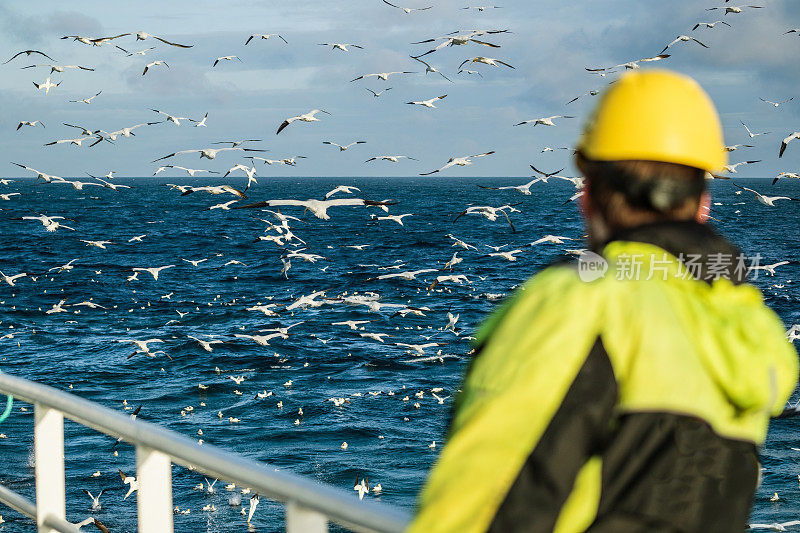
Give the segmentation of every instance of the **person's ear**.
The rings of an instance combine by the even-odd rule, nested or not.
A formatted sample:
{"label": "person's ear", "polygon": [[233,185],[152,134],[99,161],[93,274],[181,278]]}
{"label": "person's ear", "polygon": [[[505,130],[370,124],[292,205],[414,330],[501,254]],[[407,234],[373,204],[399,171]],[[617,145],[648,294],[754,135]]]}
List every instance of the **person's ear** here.
{"label": "person's ear", "polygon": [[711,197],[710,192],[706,190],[702,193],[699,204],[698,209],[695,215],[695,220],[700,223],[705,223],[708,221],[709,217],[711,201]]}

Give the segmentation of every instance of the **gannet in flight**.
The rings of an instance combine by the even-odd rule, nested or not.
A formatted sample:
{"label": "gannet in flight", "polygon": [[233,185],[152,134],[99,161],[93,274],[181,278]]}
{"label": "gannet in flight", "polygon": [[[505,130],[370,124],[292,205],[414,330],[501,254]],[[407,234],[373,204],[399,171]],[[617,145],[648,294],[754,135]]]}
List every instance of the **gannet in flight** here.
{"label": "gannet in flight", "polygon": [[1,194],[0,192],[0,199],[4,200],[5,201],[10,201],[12,196],[19,196],[22,194],[18,192],[12,192],[14,193],[9,193]]}
{"label": "gannet in flight", "polygon": [[166,165],[160,168],[173,168],[185,171],[189,176],[194,177],[196,173],[204,173],[204,172],[212,174],[218,174],[220,172],[203,169],[196,169],[188,168],[181,166],[170,165]]}
{"label": "gannet in flight", "polygon": [[180,154],[199,153],[200,158],[205,158],[211,160],[215,159],[218,153],[226,151],[241,151],[260,152],[264,152],[267,150],[259,149],[254,149],[238,147],[227,147],[223,148],[215,149],[210,148],[202,149],[195,149],[178,151],[167,155],[152,161],[153,163],[164,159],[173,157]]}
{"label": "gannet in flight", "polygon": [[57,87],[63,82],[54,83],[51,82],[51,78],[48,76],[43,84],[38,84],[33,82],[34,85],[38,90],[45,89],[46,94],[49,94],[49,90],[52,88]]}
{"label": "gannet in flight", "polygon": [[138,489],[138,482],[134,476],[128,476],[120,469],[118,469],[121,478],[123,483],[129,485],[129,488],[126,494],[123,498],[123,500],[127,498],[131,494]]}
{"label": "gannet in flight", "polygon": [[360,192],[360,189],[358,187],[352,186],[339,185],[324,195],[323,199],[327,200],[334,195],[340,192],[347,194],[352,194],[353,191],[357,191]]}
{"label": "gannet in flight", "polygon": [[800,139],[800,132],[794,132],[788,136],[782,141],[779,153],[779,157],[781,157],[785,151],[789,143],[796,139]]}
{"label": "gannet in flight", "polygon": [[356,48],[363,49],[363,47],[352,43],[319,43],[319,45],[324,46],[331,46],[333,51],[334,50],[338,49],[345,52],[349,51],[347,47],[350,46]]}
{"label": "gannet in flight", "polygon": [[470,155],[461,157],[452,157],[448,160],[447,164],[439,169],[429,172],[420,174],[421,176],[425,176],[440,172],[444,170],[453,166],[466,166],[472,164],[471,158],[474,158],[486,156],[496,153],[494,151],[490,151],[485,153],[479,154]]}
{"label": "gannet in flight", "polygon": [[280,35],[276,33],[271,33],[273,34],[254,34],[250,35],[248,39],[246,40],[245,45],[249,44],[250,41],[255,38],[259,38],[263,40],[266,40],[273,36],[276,36],[283,40],[285,44],[289,43]]}
{"label": "gannet in flight", "polygon": [[425,74],[430,73],[437,73],[441,76],[448,81],[453,82],[448,78],[440,71],[435,67],[432,66],[426,62],[414,56],[409,56],[413,59],[421,63],[426,66]]}
{"label": "gannet in flight", "polygon": [[771,207],[775,207],[774,202],[781,199],[784,199],[792,201],[800,201],[800,199],[793,198],[782,196],[778,196],[772,197],[766,196],[752,189],[740,186],[734,183],[737,188],[753,193],[758,201],[764,205]]}
{"label": "gannet in flight", "polygon": [[169,65],[163,60],[156,60],[145,65],[142,75],[143,77],[149,69],[155,66],[163,65],[169,68]]}
{"label": "gannet in flight", "polygon": [[17,131],[24,126],[28,126],[35,127],[36,125],[40,125],[44,128],[47,128],[46,127],[41,121],[36,120],[36,121],[20,121],[16,129]]}
{"label": "gannet in flight", "polygon": [[464,60],[458,67],[460,70],[462,66],[468,63],[481,63],[486,64],[490,66],[494,66],[503,65],[510,68],[515,69],[512,65],[495,58],[491,58],[480,56],[478,56],[473,58]]}
{"label": "gannet in flight", "polygon": [[730,13],[741,13],[743,10],[743,8],[763,8],[763,6],[747,5],[741,6],[722,6],[718,7],[706,8],[706,10],[716,10],[723,9],[725,10],[724,14],[726,15]]}
{"label": "gannet in flight", "polygon": [[533,123],[533,126],[540,125],[538,124],[549,126],[555,126],[554,119],[561,118],[567,119],[576,118],[573,116],[554,115],[554,116],[537,118],[526,120],[514,125],[516,126]]}
{"label": "gannet in flight", "polygon": [[366,206],[394,205],[394,202],[384,201],[375,201],[356,198],[339,198],[325,200],[309,199],[304,201],[288,199],[284,200],[269,200],[243,206],[236,207],[236,209],[249,208],[256,208],[278,206],[296,206],[303,207],[319,219],[329,220],[330,216],[326,213],[330,207],[347,206]]}
{"label": "gannet in flight", "polygon": [[145,56],[148,51],[156,49],[154,48],[156,47],[151,47],[135,52],[130,52],[123,48],[117,45],[115,45],[115,47],[126,53],[128,57],[130,57],[134,55],[138,55]]}
{"label": "gannet in flight", "polygon": [[381,80],[388,81],[388,76],[395,74],[411,74],[416,72],[408,71],[395,71],[391,72],[373,73],[370,74],[362,75],[351,80],[350,81],[352,82],[370,77],[376,77]]}
{"label": "gannet in flight", "polygon": [[178,47],[183,48],[190,48],[194,45],[188,45],[180,44],[168,41],[158,36],[154,35],[141,31],[135,33],[136,41],[141,41],[145,40],[150,37],[151,37],[164,43],[169,45]]}
{"label": "gannet in flight", "polygon": [[446,98],[447,94],[443,95],[426,100],[406,102],[408,104],[415,105],[419,105],[430,108],[436,108],[433,102]]}
{"label": "gannet in flight", "polygon": [[656,56],[655,56],[638,60],[616,65],[611,67],[601,68],[586,68],[584,69],[590,72],[595,72],[606,73],[611,71],[617,68],[623,67],[626,69],[639,69],[640,67],[638,63],[642,62],[646,62],[657,61],[671,57],[671,54],[661,54]]}
{"label": "gannet in flight", "polygon": [[79,69],[89,71],[94,71],[95,69],[78,65],[65,65],[43,64],[34,64],[36,65],[31,65],[21,68],[24,69],[39,67],[47,67],[51,69],[50,74],[56,72],[63,73],[65,69]]}
{"label": "gannet in flight", "polygon": [[700,41],[695,38],[689,36],[683,35],[679,35],[676,39],[664,47],[664,49],[660,52],[661,54],[676,43],[683,42],[693,41],[697,43],[705,48],[710,48]]}
{"label": "gannet in flight", "polygon": [[745,128],[748,134],[751,139],[757,136],[762,135],[769,134],[772,132],[767,132],[755,133],[751,132],[751,131],[747,125],[742,121],[739,122],[745,127]]}
{"label": "gannet in flight", "polygon": [[430,6],[422,8],[409,8],[395,5],[391,3],[386,0],[383,0],[384,3],[390,6],[395,8],[400,9],[406,14],[408,14],[414,11],[430,10],[433,6]]}
{"label": "gannet in flight", "polygon": [[372,157],[365,161],[365,163],[375,160],[386,160],[395,163],[397,163],[399,159],[404,158],[411,159],[409,160],[419,161],[419,160],[409,156],[401,155],[382,155],[380,156],[376,156]]}
{"label": "gannet in flight", "polygon": [[294,121],[299,120],[303,122],[309,122],[318,121],[320,120],[314,116],[320,112],[325,113],[331,115],[327,111],[319,109],[313,109],[307,113],[294,116],[295,117],[288,118],[281,124],[277,130],[276,135],[278,134],[285,128]]}
{"label": "gannet in flight", "polygon": [[10,286],[15,287],[15,280],[27,276],[27,273],[22,273],[11,276],[7,275],[0,270],[0,277]]}
{"label": "gannet in flight", "polygon": [[180,120],[191,120],[190,118],[186,117],[181,117],[173,116],[165,112],[155,109],[150,109],[153,111],[166,116],[165,122],[169,121],[174,123],[179,126],[180,126]]}
{"label": "gannet in flight", "polygon": [[98,96],[102,93],[102,90],[90,97],[84,99],[74,100],[70,100],[70,102],[75,103],[79,103],[90,104],[92,100]]}
{"label": "gannet in flight", "polygon": [[372,93],[373,97],[379,97],[385,92],[392,89],[390,87],[377,92],[376,92],[368,88],[364,89]]}
{"label": "gannet in flight", "polygon": [[55,178],[60,178],[60,177],[52,175],[47,174],[30,167],[17,163],[11,162],[11,163],[24,169],[32,172],[36,174],[36,179],[42,179],[47,182],[51,182]]}
{"label": "gannet in flight", "polygon": [[800,174],[796,173],[788,172],[782,172],[776,176],[773,180],[772,184],[774,184],[781,178],[789,178],[800,179]]}
{"label": "gannet in flight", "polygon": [[780,102],[775,102],[771,101],[761,98],[759,98],[760,100],[777,108],[778,107],[783,104],[787,103],[793,100],[793,97],[792,97],[788,99]]}
{"label": "gannet in flight", "polygon": [[364,144],[367,142],[365,141],[356,141],[351,143],[347,145],[341,145],[333,142],[327,141],[322,141],[323,144],[333,145],[338,147],[341,151],[345,151],[351,147],[358,144]]}
{"label": "gannet in flight", "polygon": [[212,65],[212,68],[216,66],[220,61],[230,61],[234,59],[236,59],[241,62],[241,60],[238,56],[234,55],[229,55],[227,56],[223,56],[217,57]]}
{"label": "gannet in flight", "polygon": [[703,26],[710,29],[714,28],[716,24],[722,24],[731,27],[731,25],[724,21],[720,20],[713,22],[700,22],[695,25],[692,29],[692,31],[696,30],[698,27]]}
{"label": "gannet in flight", "polygon": [[28,57],[33,54],[38,54],[52,61],[56,61],[55,60],[43,52],[35,50],[26,50],[19,52],[14,55],[8,60],[1,64],[6,64],[8,63],[20,55],[24,54]]}

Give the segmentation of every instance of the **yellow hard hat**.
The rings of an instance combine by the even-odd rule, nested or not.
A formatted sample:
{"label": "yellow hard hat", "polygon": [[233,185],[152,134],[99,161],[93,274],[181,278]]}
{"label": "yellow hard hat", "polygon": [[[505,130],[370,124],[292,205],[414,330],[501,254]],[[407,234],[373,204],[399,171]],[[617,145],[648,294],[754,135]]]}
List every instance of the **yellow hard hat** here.
{"label": "yellow hard hat", "polygon": [[599,161],[642,160],[677,163],[717,173],[728,161],[719,116],[710,98],[697,82],[686,76],[665,70],[654,69],[649,71],[626,73],[604,93],[585,126],[577,148],[586,158]]}

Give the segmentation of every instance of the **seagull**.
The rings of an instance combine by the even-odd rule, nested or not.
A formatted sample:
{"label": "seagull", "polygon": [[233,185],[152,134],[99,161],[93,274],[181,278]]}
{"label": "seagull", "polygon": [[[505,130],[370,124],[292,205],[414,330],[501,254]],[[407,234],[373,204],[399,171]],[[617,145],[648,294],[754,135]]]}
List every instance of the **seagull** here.
{"label": "seagull", "polygon": [[138,271],[149,272],[153,277],[153,279],[157,281],[159,278],[159,273],[163,270],[169,268],[175,267],[175,265],[166,265],[166,266],[146,268],[139,267],[135,267],[131,270]]}
{"label": "seagull", "polygon": [[120,188],[131,188],[130,186],[119,184],[109,182],[104,180],[100,178],[87,173],[90,177],[101,182],[103,187],[111,189],[115,191]]}
{"label": "seagull", "polygon": [[134,476],[128,476],[120,469],[118,469],[121,478],[124,484],[130,485],[128,491],[123,498],[123,500],[127,498],[131,494],[138,489],[138,482]]}
{"label": "seagull", "polygon": [[142,75],[143,77],[149,69],[155,66],[163,65],[169,68],[169,65],[163,60],[157,60],[147,64],[144,68]]}
{"label": "seagull", "polygon": [[763,8],[763,6],[747,5],[741,6],[722,6],[718,7],[706,8],[707,11],[723,9],[725,10],[724,15],[731,13],[741,13],[743,10],[743,8]]}
{"label": "seagull", "polygon": [[173,116],[165,112],[158,110],[154,109],[150,109],[153,111],[166,116],[165,122],[167,121],[172,122],[179,126],[180,126],[180,120],[191,120],[190,118],[186,117],[181,117]]}
{"label": "seagull", "polygon": [[268,40],[271,36],[276,36],[283,40],[285,44],[289,44],[288,43],[281,35],[274,33],[270,34],[253,34],[249,36],[245,43],[245,45],[249,44],[250,41],[255,38],[259,38],[263,40]]}
{"label": "seagull", "polygon": [[452,157],[448,160],[447,164],[439,169],[429,172],[420,174],[421,176],[425,176],[440,172],[448,168],[456,165],[459,166],[466,166],[472,164],[471,158],[474,158],[486,156],[496,153],[494,151],[490,151],[485,153],[465,156],[461,157]]}
{"label": "seagull", "polygon": [[406,102],[407,104],[418,105],[424,106],[430,108],[436,108],[433,102],[446,98],[447,94],[443,95],[426,100]]}
{"label": "seagull", "polygon": [[37,120],[38,121],[21,121],[18,125],[16,129],[17,131],[24,126],[28,126],[35,127],[36,125],[40,125],[44,128],[47,128],[46,127],[42,122]]}
{"label": "seagull", "polygon": [[769,134],[772,132],[753,133],[744,122],[740,121],[740,122],[745,128],[748,134],[751,139],[757,136],[762,135]]}
{"label": "seagull", "polygon": [[36,174],[36,179],[43,179],[47,182],[51,182],[55,178],[59,178],[58,176],[50,175],[39,171],[33,168],[17,163],[11,162],[11,163],[24,169],[32,172]]}
{"label": "seagull", "polygon": [[[257,335],[235,334],[234,337],[239,338],[244,338],[252,340],[261,346],[269,346],[269,340],[278,337],[285,338],[285,336],[280,333],[274,333],[267,335]],[[229,377],[235,381],[234,377],[230,376]]]}
{"label": "seagull", "polygon": [[349,43],[319,43],[319,45],[324,46],[331,46],[333,51],[334,50],[338,49],[345,52],[349,51],[347,47],[350,46],[356,48],[363,49],[363,47],[355,44]]}
{"label": "seagull", "polygon": [[357,330],[359,325],[365,324],[371,322],[370,320],[350,320],[348,321],[344,321],[331,323],[331,325],[340,325],[349,327],[352,330]]}
{"label": "seagull", "polygon": [[390,86],[389,88],[387,88],[378,92],[373,91],[373,90],[366,88],[365,90],[370,91],[368,92],[372,93],[373,97],[379,97],[385,92],[392,89],[391,88]]}
{"label": "seagull", "polygon": [[499,33],[504,32],[501,30],[487,31],[489,32],[479,31],[475,31],[459,35],[453,35],[451,34],[446,36],[428,39],[410,44],[420,44],[434,42],[441,39],[443,41],[430,50],[417,56],[411,56],[416,59],[435,52],[445,47],[459,46],[467,44],[471,42],[482,45],[494,48],[499,48],[500,46],[495,44],[480,40],[474,38],[487,33]]}
{"label": "seagull", "polygon": [[693,41],[697,43],[705,48],[710,48],[700,41],[692,37],[684,35],[680,35],[670,43],[660,52],[661,54],[673,45],[679,42],[684,42]]}
{"label": "seagull", "polygon": [[52,61],[56,61],[55,60],[43,52],[35,50],[24,50],[14,55],[8,60],[3,63],[4,64],[8,63],[20,55],[24,54],[28,57],[33,54],[38,54]]}
{"label": "seagull", "polygon": [[337,146],[340,150],[341,151],[345,151],[351,147],[357,144],[364,144],[367,142],[365,141],[356,141],[344,146],[333,142],[327,141],[322,141],[323,144],[332,145]]}
{"label": "seagull", "polygon": [[40,215],[36,217],[29,216],[25,217],[21,217],[22,220],[36,220],[40,221],[48,232],[55,232],[59,228],[63,228],[75,231],[74,228],[69,227],[58,222],[57,220],[64,220],[66,217],[56,216],[52,216]]}
{"label": "seagull", "polygon": [[787,103],[793,100],[793,96],[787,100],[779,102],[775,102],[771,101],[761,98],[759,98],[760,100],[773,106],[777,108],[778,107],[783,104]]}
{"label": "seagull", "polygon": [[97,511],[101,510],[101,505],[99,499],[104,492],[102,489],[95,497],[91,492],[86,489],[83,489],[86,494],[91,498],[93,502],[91,508],[92,511]]}
{"label": "seagull", "polygon": [[417,275],[426,273],[435,272],[438,270],[434,269],[419,269],[421,270],[407,271],[380,275],[372,279],[378,280],[391,279],[396,278],[400,278],[409,281],[415,280]]}
{"label": "seagull", "polygon": [[358,494],[359,500],[363,500],[364,493],[369,493],[370,488],[369,487],[369,483],[367,478],[361,479],[360,484],[357,476],[354,489]]}
{"label": "seagull", "polygon": [[0,277],[10,286],[15,287],[15,281],[20,278],[27,276],[27,273],[22,273],[11,276],[7,275],[0,270]]}
{"label": "seagull", "polygon": [[788,145],[792,140],[800,139],[800,132],[794,132],[782,141],[779,153],[779,157],[783,157],[782,156]]}
{"label": "seagull", "polygon": [[154,162],[173,157],[180,154],[199,153],[200,158],[205,158],[211,160],[215,159],[220,152],[227,151],[241,151],[260,152],[264,152],[267,150],[236,147],[227,147],[215,149],[210,148],[202,149],[195,149],[179,151],[166,155],[151,162]]}
{"label": "seagull", "polygon": [[737,188],[750,192],[756,195],[757,200],[764,205],[771,207],[775,207],[774,202],[778,200],[783,199],[794,201],[800,201],[800,199],[792,198],[783,196],[779,196],[771,197],[763,195],[752,189],[740,186],[734,183]]}
{"label": "seagull", "polygon": [[215,209],[230,210],[230,206],[233,204],[238,202],[238,200],[232,200],[227,202],[214,205],[209,207],[208,209],[211,210]]}
{"label": "seagull", "polygon": [[441,76],[448,81],[453,82],[448,78],[440,71],[436,68],[431,66],[431,65],[415,56],[410,56],[412,59],[421,63],[426,66],[425,74],[430,73],[437,73]]}
{"label": "seagull", "polygon": [[178,47],[183,48],[190,48],[194,45],[188,45],[180,44],[168,41],[158,36],[154,35],[141,31],[135,33],[136,41],[143,41],[150,37],[151,37],[164,43],[169,45]]}
{"label": "seagull", "polygon": [[331,115],[327,111],[319,109],[313,109],[307,113],[294,116],[295,117],[288,118],[280,125],[276,133],[276,135],[278,134],[285,128],[294,121],[299,120],[303,122],[309,122],[318,121],[320,120],[314,116],[320,112],[325,113]]}
{"label": "seagull", "polygon": [[713,22],[700,22],[695,25],[692,29],[692,31],[696,30],[698,27],[703,26],[710,29],[714,28],[716,24],[722,24],[731,27],[731,25],[724,21],[720,20]]}
{"label": "seagull", "polygon": [[644,62],[659,61],[671,57],[669,54],[660,54],[660,55],[629,62],[617,65],[611,67],[590,69],[589,67],[584,69],[590,72],[597,72],[606,73],[611,71],[617,68],[623,67],[626,69],[639,69],[640,67],[639,63]]}
{"label": "seagull", "polygon": [[68,184],[72,186],[76,190],[83,190],[84,186],[96,186],[103,187],[103,185],[99,183],[89,182],[83,182],[76,180],[67,180],[60,178],[59,180],[55,180],[51,183],[58,184]]}
{"label": "seagull", "polygon": [[204,192],[216,195],[228,193],[246,199],[247,197],[245,193],[229,185],[221,185],[217,186],[190,187],[182,193],[181,196],[185,196],[194,192]]}
{"label": "seagull", "polygon": [[578,240],[578,239],[560,236],[550,235],[548,234],[530,243],[525,246],[531,247],[543,243],[564,244],[564,240]]}
{"label": "seagull", "polygon": [[99,90],[99,92],[92,96],[84,99],[78,100],[70,100],[70,102],[77,103],[79,103],[90,104],[92,99],[93,99],[98,96],[103,92]]}
{"label": "seagull", "polygon": [[[82,137],[70,139],[62,139],[54,141],[44,144],[44,146],[49,146],[68,143],[69,144],[73,144],[77,146],[82,146],[82,142],[89,140],[94,138],[94,136],[82,136]],[[60,183],[64,183],[69,181],[61,179]]]}
{"label": "seagull", "polygon": [[48,76],[45,81],[45,82],[41,84],[33,83],[38,90],[45,89],[45,93],[49,95],[49,90],[52,88],[57,87],[62,83],[60,82],[55,84],[51,82],[51,78]]}
{"label": "seagull", "polygon": [[549,126],[555,126],[554,119],[563,118],[567,119],[576,118],[573,116],[554,115],[556,116],[545,117],[532,119],[523,121],[519,123],[515,124],[515,126],[524,125],[524,124],[533,123],[533,126],[540,125],[538,124]]}
{"label": "seagull", "polygon": [[212,68],[216,66],[219,62],[220,61],[230,61],[234,59],[236,59],[241,62],[241,60],[238,56],[234,55],[227,55],[229,56],[225,56],[217,57],[212,65]]}
{"label": "seagull", "polygon": [[384,3],[390,6],[395,8],[400,9],[406,14],[408,14],[412,12],[413,11],[421,11],[430,9],[434,6],[430,6],[422,8],[410,8],[398,6],[391,3],[386,0],[383,0]]}
{"label": "seagull", "polygon": [[418,161],[419,160],[409,156],[401,155],[382,155],[380,156],[374,156],[364,162],[366,163],[375,160],[386,160],[395,163],[397,163],[400,158],[406,158],[411,160]]}
{"label": "seagull", "polygon": [[478,56],[473,58],[464,60],[458,67],[460,70],[464,64],[471,63],[481,63],[493,66],[503,65],[510,68],[515,69],[513,66],[498,59],[493,58],[489,58],[481,56]]}
{"label": "seagull", "polygon": [[477,214],[483,216],[491,221],[496,221],[499,213],[504,215],[514,233],[516,231],[508,215],[505,211],[506,208],[513,209],[513,206],[508,205],[504,205],[498,208],[490,206],[470,206],[458,215],[454,220],[454,222],[464,215]]}
{"label": "seagull", "polygon": [[352,82],[374,76],[383,81],[388,81],[388,76],[395,74],[411,74],[416,73],[409,71],[395,71],[391,72],[374,73],[362,75],[351,80],[350,81]]}

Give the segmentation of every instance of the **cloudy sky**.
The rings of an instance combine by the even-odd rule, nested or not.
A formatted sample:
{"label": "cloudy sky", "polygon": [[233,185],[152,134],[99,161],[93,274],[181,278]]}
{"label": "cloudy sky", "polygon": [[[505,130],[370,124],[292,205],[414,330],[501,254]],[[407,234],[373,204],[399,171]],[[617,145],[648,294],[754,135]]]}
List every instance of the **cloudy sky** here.
{"label": "cloudy sky", "polygon": [[[116,171],[122,176],[150,176],[158,165],[149,162],[173,151],[209,147],[210,142],[254,138],[273,160],[303,154],[296,167],[259,165],[259,176],[405,176],[440,168],[449,158],[495,150],[497,154],[442,173],[449,176],[528,176],[528,163],[550,170],[572,165],[565,149],[541,154],[542,147],[572,146],[594,98],[587,96],[565,106],[574,97],[602,87],[611,79],[587,72],[583,68],[608,66],[655,55],[679,34],[691,34],[711,48],[685,42],[671,47],[672,58],[653,64],[693,75],[709,92],[720,110],[728,144],[749,142],[757,147],[732,153],[732,161],[761,158],[764,162],[739,168],[742,177],[772,177],[780,171],[800,171],[800,141],[789,147],[782,160],[777,158],[780,140],[800,127],[800,33],[783,34],[800,26],[798,0],[762,0],[739,15],[704,10],[725,2],[612,0],[600,1],[498,0],[501,9],[463,10],[468,2],[405,0],[397,5],[434,8],[407,14],[378,0],[333,1],[198,1],[80,2],[80,12],[60,0],[0,3],[0,62],[25,49],[42,50],[60,63],[94,67],[94,72],[69,70],[51,77],[62,84],[46,95],[30,82],[43,82],[50,69],[20,67],[51,62],[36,56],[21,56],[0,67],[0,142],[3,148],[0,176],[22,175],[12,160],[62,177]],[[197,119],[208,113],[207,129],[168,123],[136,129],[136,137],[90,148],[61,145],[42,147],[45,142],[73,137],[79,132],[62,122],[108,131],[161,118],[150,108]],[[507,29],[512,32],[482,37],[500,48],[472,44],[442,49],[424,58],[454,82],[424,71],[410,56],[430,49],[414,42],[472,29]],[[61,38],[66,35],[101,37],[140,30],[194,47],[182,50],[150,39],[136,43],[131,35],[97,48]],[[210,162],[193,154],[172,158],[172,164],[223,171],[243,159],[241,153],[229,152]],[[498,58],[516,67],[469,66],[484,76],[457,73],[461,61],[480,55]],[[331,112],[316,123],[294,123],[276,137],[277,126],[286,118],[317,107]],[[576,115],[554,127],[512,126],[522,120],[560,114]],[[417,71],[409,75],[349,82],[358,75],[388,71]],[[363,163],[371,155],[409,155],[420,161]],[[317,45],[326,42],[355,43],[364,47],[346,53]],[[404,103],[448,94],[433,110]],[[251,33],[280,33],[289,45],[275,38],[244,44]],[[321,143],[325,140],[346,144],[360,139],[368,142],[344,152]],[[695,23],[721,19],[732,25],[691,31]],[[171,68],[157,67],[142,77],[145,63],[163,58]],[[42,120],[48,127],[15,129],[21,120]],[[146,56],[127,57],[114,43],[132,52],[155,46]],[[773,132],[750,140],[740,123],[743,119],[754,132]],[[234,54],[242,58],[211,67],[215,57]],[[758,99],[795,100],[776,109]],[[87,105],[68,101],[91,96],[102,89],[102,94]],[[376,99],[366,89],[380,90],[393,89]]]}

